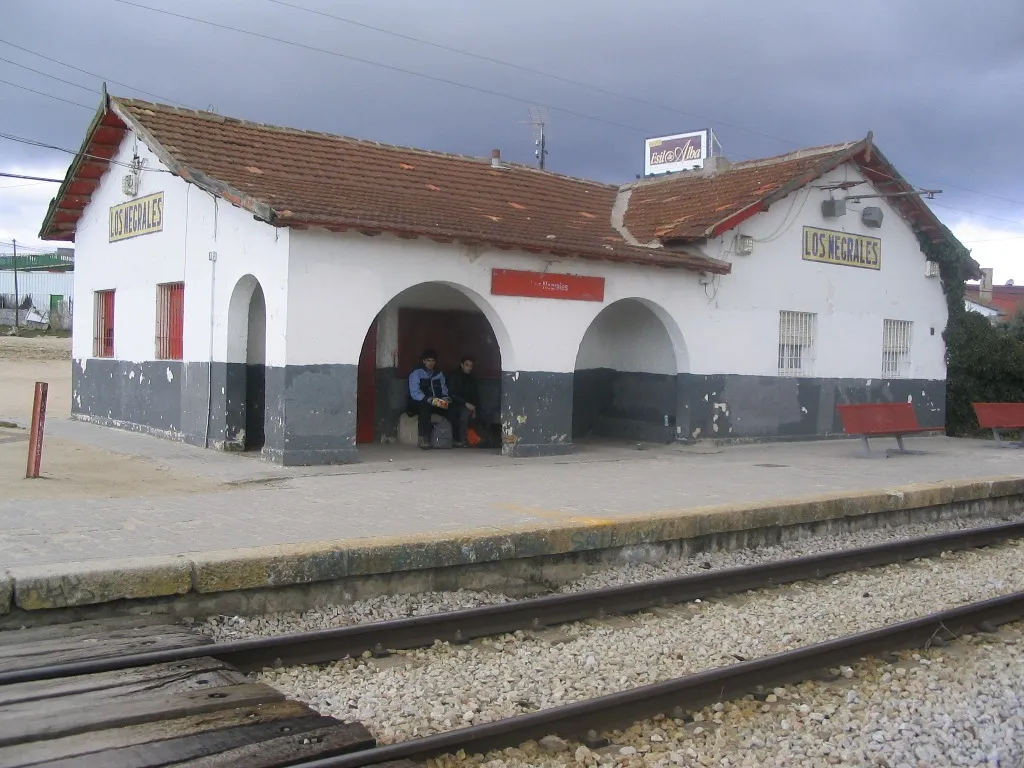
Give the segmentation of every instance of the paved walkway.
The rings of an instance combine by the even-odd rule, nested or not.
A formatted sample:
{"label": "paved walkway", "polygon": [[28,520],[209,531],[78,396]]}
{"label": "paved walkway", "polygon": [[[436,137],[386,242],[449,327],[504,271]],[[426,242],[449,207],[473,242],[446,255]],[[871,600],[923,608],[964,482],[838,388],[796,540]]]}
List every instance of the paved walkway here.
{"label": "paved walkway", "polygon": [[991,443],[935,437],[907,441],[929,454],[874,460],[855,459],[855,442],[839,441],[713,447],[594,445],[568,457],[514,460],[479,451],[424,452],[393,446],[368,446],[363,464],[339,467],[281,468],[246,456],[222,454],[145,436],[56,419],[47,428],[63,440],[126,455],[142,455],[169,471],[216,483],[217,491],[114,498],[0,501],[0,574],[5,567],[150,555],[171,555],[267,545],[380,536],[425,534],[470,529],[484,530],[532,522],[584,522],[614,515],[641,515],[722,503],[777,500],[847,490],[873,490],[921,482],[1024,475],[1024,451],[996,449]]}

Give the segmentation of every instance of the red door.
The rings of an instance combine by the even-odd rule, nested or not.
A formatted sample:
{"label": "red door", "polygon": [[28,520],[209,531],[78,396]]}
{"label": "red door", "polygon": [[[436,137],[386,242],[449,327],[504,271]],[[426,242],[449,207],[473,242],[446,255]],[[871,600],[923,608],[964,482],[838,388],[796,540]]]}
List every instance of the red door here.
{"label": "red door", "polygon": [[357,443],[370,443],[374,442],[375,422],[375,394],[377,325],[375,320],[367,333],[359,357],[357,375],[357,422],[356,437]]}

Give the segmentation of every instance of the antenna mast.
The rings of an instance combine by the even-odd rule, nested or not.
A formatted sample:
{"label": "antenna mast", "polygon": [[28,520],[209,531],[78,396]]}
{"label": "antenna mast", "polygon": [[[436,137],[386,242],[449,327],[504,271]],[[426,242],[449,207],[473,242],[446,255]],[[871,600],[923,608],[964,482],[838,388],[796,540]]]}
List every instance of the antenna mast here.
{"label": "antenna mast", "polygon": [[543,170],[546,164],[546,156],[548,153],[546,147],[546,126],[548,122],[548,111],[546,107],[540,106],[530,106],[530,113],[531,118],[530,122],[532,129],[535,147],[535,157],[538,162],[539,168]]}

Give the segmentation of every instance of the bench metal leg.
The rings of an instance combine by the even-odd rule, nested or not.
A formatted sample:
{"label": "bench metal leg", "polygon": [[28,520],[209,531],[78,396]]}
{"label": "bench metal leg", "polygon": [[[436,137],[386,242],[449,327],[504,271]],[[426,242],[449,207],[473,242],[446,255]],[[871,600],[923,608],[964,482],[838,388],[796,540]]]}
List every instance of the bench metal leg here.
{"label": "bench metal leg", "polygon": [[894,449],[887,449],[886,454],[889,455],[924,455],[925,451],[907,449],[904,444],[903,435],[899,434],[895,435],[896,441],[897,439],[898,448]]}
{"label": "bench metal leg", "polygon": [[862,449],[854,453],[855,457],[862,458],[886,458],[886,453],[872,452],[866,435],[861,435],[860,438],[862,445]]}
{"label": "bench metal leg", "polygon": [[[1003,441],[1002,436],[1002,429],[998,428],[992,428],[992,430],[996,446],[1002,448],[1020,448],[1024,447],[1024,440],[1015,442],[1013,441]],[[1024,430],[1021,433],[1022,438],[1024,438]]]}

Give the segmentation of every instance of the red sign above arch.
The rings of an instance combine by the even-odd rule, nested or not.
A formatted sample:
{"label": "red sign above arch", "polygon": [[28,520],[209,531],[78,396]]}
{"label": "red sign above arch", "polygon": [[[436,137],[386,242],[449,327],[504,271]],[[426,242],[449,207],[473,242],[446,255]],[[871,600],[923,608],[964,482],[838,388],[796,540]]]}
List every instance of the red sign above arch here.
{"label": "red sign above arch", "polygon": [[492,269],[492,278],[491,293],[497,295],[569,300],[604,302],[605,279],[600,277],[499,269]]}

